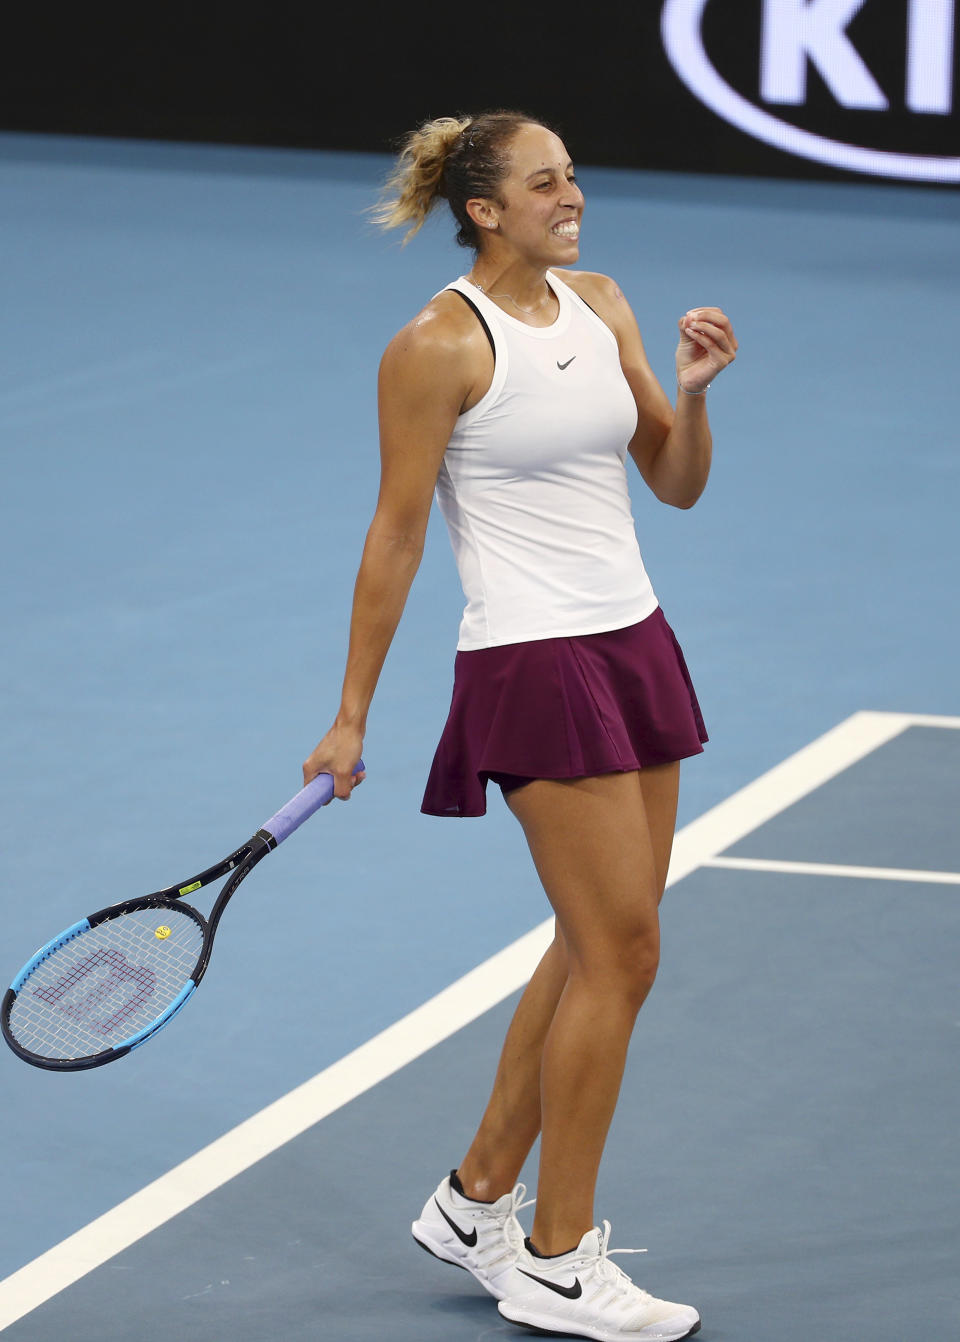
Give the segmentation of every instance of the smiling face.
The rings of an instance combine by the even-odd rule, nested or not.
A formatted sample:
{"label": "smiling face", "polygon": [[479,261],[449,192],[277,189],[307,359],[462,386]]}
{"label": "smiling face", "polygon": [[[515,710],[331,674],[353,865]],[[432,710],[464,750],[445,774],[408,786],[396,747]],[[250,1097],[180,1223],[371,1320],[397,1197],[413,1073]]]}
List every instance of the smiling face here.
{"label": "smiling face", "polygon": [[468,210],[478,225],[482,247],[485,237],[494,232],[499,246],[506,244],[521,258],[537,266],[565,266],[575,263],[579,255],[578,242],[584,199],[576,182],[572,163],[563,143],[555,133],[539,125],[525,124],[515,135],[509,147],[509,170],[499,186],[495,199],[468,201]]}

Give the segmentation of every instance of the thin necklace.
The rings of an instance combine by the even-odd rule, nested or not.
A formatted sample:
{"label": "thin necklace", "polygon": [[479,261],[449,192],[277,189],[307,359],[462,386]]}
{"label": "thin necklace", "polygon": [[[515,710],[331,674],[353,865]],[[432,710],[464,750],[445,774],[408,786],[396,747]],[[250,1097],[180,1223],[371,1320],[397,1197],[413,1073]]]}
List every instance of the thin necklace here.
{"label": "thin necklace", "polygon": [[489,293],[480,282],[470,274],[467,279],[482,293],[490,299],[503,298],[510,302],[520,311],[533,316],[544,307],[553,295],[548,286],[548,292],[534,308],[527,308],[520,305],[512,295],[505,293]]}

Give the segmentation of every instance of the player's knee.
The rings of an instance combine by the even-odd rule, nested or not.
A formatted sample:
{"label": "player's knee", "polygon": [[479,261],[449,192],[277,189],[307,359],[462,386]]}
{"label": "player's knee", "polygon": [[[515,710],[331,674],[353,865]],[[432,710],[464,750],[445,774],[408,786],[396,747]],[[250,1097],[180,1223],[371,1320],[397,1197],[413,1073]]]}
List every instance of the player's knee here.
{"label": "player's knee", "polygon": [[621,957],[624,990],[628,998],[639,1009],[652,987],[656,978],[659,966],[659,937],[643,933],[633,938],[622,948]]}
{"label": "player's knee", "polygon": [[605,994],[612,993],[636,1010],[640,1008],[653,985],[659,968],[659,937],[656,931],[643,928],[632,933],[622,934],[591,958],[587,973]]}

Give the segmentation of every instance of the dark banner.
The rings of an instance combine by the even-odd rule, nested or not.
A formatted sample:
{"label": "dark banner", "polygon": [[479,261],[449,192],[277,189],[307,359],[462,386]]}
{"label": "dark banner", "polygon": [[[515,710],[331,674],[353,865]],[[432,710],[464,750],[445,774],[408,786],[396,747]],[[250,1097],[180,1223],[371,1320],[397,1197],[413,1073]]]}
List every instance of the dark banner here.
{"label": "dark banner", "polygon": [[327,9],[323,4],[178,4],[37,6],[4,20],[0,53],[0,126],[22,130],[388,152],[402,133],[427,117],[499,106],[524,108],[558,125],[576,158],[584,162],[672,170],[950,184],[960,183],[956,13],[960,0],[643,0],[555,6],[521,3],[453,10],[412,7]]}

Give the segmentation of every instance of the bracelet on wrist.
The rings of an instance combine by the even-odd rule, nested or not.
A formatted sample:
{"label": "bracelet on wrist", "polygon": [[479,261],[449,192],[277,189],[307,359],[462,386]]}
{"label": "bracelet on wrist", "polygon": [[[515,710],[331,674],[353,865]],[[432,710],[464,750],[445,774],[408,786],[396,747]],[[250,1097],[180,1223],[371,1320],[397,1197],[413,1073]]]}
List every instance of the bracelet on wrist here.
{"label": "bracelet on wrist", "polygon": [[712,384],[709,384],[700,391],[692,391],[684,387],[678,380],[677,385],[678,391],[690,396],[704,396]]}

